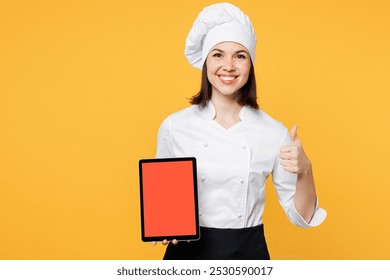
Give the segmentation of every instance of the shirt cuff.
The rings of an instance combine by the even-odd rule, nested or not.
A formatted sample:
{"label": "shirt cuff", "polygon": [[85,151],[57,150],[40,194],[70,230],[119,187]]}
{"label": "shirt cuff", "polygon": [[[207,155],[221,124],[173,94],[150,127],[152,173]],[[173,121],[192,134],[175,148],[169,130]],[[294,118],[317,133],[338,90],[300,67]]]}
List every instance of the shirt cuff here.
{"label": "shirt cuff", "polygon": [[293,204],[294,218],[294,224],[302,228],[315,227],[321,224],[325,219],[327,215],[327,211],[321,208],[318,208],[318,199],[317,197],[315,210],[312,218],[310,222],[308,224],[305,220],[299,213],[296,209],[294,203],[291,204]]}

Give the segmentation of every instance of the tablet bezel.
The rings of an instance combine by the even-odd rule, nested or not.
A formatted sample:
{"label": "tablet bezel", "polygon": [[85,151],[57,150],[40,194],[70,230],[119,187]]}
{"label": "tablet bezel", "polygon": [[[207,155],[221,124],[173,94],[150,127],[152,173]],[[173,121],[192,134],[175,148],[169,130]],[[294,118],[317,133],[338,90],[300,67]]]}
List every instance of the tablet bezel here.
{"label": "tablet bezel", "polygon": [[[179,157],[177,158],[163,158],[143,159],[139,160],[139,171],[140,193],[140,199],[141,221],[141,236],[143,242],[160,241],[166,240],[171,241],[174,239],[181,241],[188,240],[199,240],[200,236],[199,220],[198,199],[197,182],[197,178],[196,157]],[[178,235],[156,236],[145,236],[144,210],[143,182],[142,171],[142,167],[144,163],[152,163],[173,162],[177,162],[180,161],[192,161],[193,177],[194,201],[195,208],[194,215],[195,213],[196,230],[196,234],[192,235]]]}

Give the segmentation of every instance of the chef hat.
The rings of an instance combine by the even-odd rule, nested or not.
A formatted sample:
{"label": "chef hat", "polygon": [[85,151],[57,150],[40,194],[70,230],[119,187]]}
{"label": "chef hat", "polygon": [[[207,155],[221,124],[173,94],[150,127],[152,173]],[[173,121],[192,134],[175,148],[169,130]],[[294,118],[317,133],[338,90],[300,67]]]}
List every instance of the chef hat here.
{"label": "chef hat", "polygon": [[248,49],[253,63],[255,59],[256,36],[252,25],[249,19],[240,9],[233,5],[228,3],[221,3],[212,5],[205,8],[200,12],[191,29],[187,37],[185,51],[184,53],[190,63],[195,67],[201,70],[211,48],[219,43],[229,41],[239,43]]}

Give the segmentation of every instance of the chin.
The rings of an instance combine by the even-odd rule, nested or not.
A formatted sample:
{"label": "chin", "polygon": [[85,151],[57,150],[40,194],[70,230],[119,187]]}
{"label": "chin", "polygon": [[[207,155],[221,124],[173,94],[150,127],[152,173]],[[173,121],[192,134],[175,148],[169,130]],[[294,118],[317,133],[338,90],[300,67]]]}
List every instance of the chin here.
{"label": "chin", "polygon": [[235,92],[221,92],[222,95],[227,96],[235,96],[236,95]]}
{"label": "chin", "polygon": [[220,95],[227,97],[236,97],[237,95],[237,91],[219,91]]}

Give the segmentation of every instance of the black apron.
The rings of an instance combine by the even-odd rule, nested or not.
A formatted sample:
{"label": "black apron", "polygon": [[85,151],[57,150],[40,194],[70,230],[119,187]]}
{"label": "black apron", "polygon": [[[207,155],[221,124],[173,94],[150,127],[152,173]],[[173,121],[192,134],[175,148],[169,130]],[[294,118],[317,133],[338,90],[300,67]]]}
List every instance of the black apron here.
{"label": "black apron", "polygon": [[186,241],[179,241],[177,245],[170,243],[167,247],[164,257],[164,260],[269,260],[270,258],[265,239],[263,225],[258,226],[238,229],[222,229],[216,228],[200,227],[200,240],[188,242]]}

